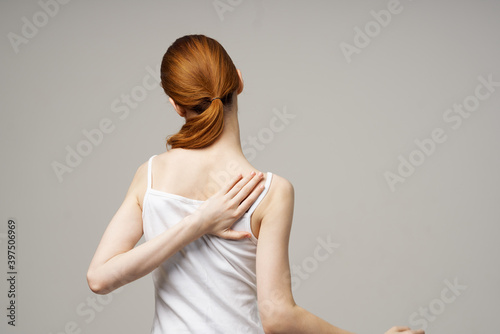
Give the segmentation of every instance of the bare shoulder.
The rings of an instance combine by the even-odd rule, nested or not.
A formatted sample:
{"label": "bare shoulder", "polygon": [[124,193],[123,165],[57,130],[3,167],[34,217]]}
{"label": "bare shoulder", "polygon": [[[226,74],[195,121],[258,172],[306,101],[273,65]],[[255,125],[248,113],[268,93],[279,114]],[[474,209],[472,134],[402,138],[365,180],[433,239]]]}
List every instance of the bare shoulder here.
{"label": "bare shoulder", "polygon": [[261,221],[268,217],[272,217],[275,213],[279,213],[280,211],[293,209],[294,201],[294,189],[293,185],[289,180],[282,176],[273,173],[272,178],[268,192],[257,209],[259,211],[258,215]]}
{"label": "bare shoulder", "polygon": [[284,177],[277,174],[273,174],[269,191],[270,197],[279,199],[284,200],[286,196],[288,198],[293,197],[294,193],[294,189],[293,185],[289,180]]}
{"label": "bare shoulder", "polygon": [[132,185],[145,185],[147,186],[148,163],[148,161],[146,161],[139,165],[135,173],[132,183]]}
{"label": "bare shoulder", "polygon": [[148,161],[146,161],[141,164],[138,167],[133,178],[127,193],[127,196],[133,196],[136,200],[138,204],[142,210],[142,205],[145,193],[147,188],[148,166]]}
{"label": "bare shoulder", "polygon": [[154,164],[157,165],[163,165],[167,164],[171,160],[175,161],[176,158],[178,160],[183,158],[183,155],[184,151],[176,149],[174,149],[157,154],[154,158]]}
{"label": "bare shoulder", "polygon": [[[142,207],[143,200],[147,189],[148,172],[149,162],[149,158],[139,165],[136,171],[131,184],[127,195],[131,194],[136,197],[139,204]],[[174,155],[174,157],[180,153],[175,153],[167,151],[154,156],[152,166],[152,174],[155,175],[154,171],[163,170],[169,165],[169,161]]]}

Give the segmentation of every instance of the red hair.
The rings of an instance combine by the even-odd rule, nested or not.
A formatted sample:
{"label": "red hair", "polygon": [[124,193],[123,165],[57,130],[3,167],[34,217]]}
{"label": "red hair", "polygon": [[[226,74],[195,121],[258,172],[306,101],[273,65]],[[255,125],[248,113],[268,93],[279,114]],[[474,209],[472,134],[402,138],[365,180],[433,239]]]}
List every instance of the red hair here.
{"label": "red hair", "polygon": [[[231,108],[233,95],[239,87],[240,83],[236,68],[226,51],[216,40],[202,35],[187,35],[177,39],[168,49],[163,58],[161,66],[161,84],[166,94],[173,99],[178,106],[195,112],[197,115],[186,120],[179,132],[166,138],[167,147],[193,149],[209,146],[216,140],[223,130],[224,122],[223,112],[225,107]],[[216,97],[220,98],[212,101]]]}

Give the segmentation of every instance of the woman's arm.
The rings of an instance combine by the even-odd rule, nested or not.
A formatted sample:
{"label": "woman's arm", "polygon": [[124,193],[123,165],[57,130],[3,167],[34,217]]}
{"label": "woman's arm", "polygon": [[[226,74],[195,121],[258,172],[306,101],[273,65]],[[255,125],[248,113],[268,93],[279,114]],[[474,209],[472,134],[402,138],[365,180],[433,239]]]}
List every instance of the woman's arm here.
{"label": "woman's arm", "polygon": [[139,167],[122,204],[112,219],[105,231],[88,269],[87,278],[89,286],[93,292],[100,294],[106,294],[126,284],[145,276],[186,245],[205,234],[212,234],[231,239],[241,239],[248,236],[248,232],[231,230],[232,224],[243,215],[260,194],[264,187],[255,187],[262,180],[262,174],[255,176],[251,174],[243,178],[239,175],[233,179],[217,193],[206,201],[192,214],[154,238],[136,247],[135,246],[142,236],[142,210],[138,199],[139,190],[145,191],[147,175],[147,163]]}
{"label": "woman's arm", "polygon": [[294,190],[292,184],[285,179],[275,175],[273,179],[273,198],[279,199],[267,205],[262,218],[257,247],[257,281],[259,310],[265,333],[309,333],[319,334],[323,333],[340,334],[354,334],[332,325],[297,305],[296,305],[292,295],[288,251],[290,231],[293,217],[294,199]]}
{"label": "woman's arm", "polygon": [[[266,334],[273,333],[284,333],[289,334],[300,333],[323,334],[355,334],[333,325],[295,304],[292,294],[288,252],[290,232],[293,218],[294,198],[294,190],[292,184],[284,178],[274,175],[273,180],[272,195],[269,203],[265,206],[258,239],[256,268],[257,274],[258,304],[261,320]],[[407,327],[393,327],[386,334],[402,333],[409,334],[425,334],[423,330],[412,331]]]}

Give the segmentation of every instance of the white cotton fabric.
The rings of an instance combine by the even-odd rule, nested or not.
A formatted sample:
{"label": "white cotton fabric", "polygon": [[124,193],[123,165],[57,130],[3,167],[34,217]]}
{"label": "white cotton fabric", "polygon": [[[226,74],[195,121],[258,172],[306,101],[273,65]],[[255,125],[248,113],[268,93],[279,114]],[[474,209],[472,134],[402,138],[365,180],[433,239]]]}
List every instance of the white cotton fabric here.
{"label": "white cotton fabric", "polygon": [[[251,215],[268,191],[272,176],[272,172],[267,172],[265,188],[250,208],[233,226],[233,230],[250,232],[253,237],[242,240],[229,240],[210,235],[205,235],[186,246],[164,262],[151,273],[155,288],[155,311],[151,334],[181,334],[185,333],[220,334],[226,333],[235,334],[264,334],[258,310],[256,279],[256,256],[257,240],[251,231],[250,222]],[[151,188],[151,167],[154,155],[148,161],[148,187],[144,198],[142,215],[145,240],[150,240],[194,212],[204,201],[187,198],[179,195],[164,192]]]}

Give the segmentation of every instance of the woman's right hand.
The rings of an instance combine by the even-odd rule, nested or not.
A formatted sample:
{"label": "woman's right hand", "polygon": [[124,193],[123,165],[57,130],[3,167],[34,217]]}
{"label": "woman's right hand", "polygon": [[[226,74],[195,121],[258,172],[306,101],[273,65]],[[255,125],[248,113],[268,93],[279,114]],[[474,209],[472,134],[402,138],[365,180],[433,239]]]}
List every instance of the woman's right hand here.
{"label": "woman's right hand", "polygon": [[253,172],[243,178],[241,173],[232,179],[214,195],[202,203],[192,215],[198,223],[202,234],[212,234],[227,239],[239,240],[252,236],[246,231],[235,231],[230,228],[250,207],[255,201],[264,189],[264,185],[257,187],[255,186],[263,179],[263,174]]}
{"label": "woman's right hand", "polygon": [[396,326],[394,326],[385,333],[386,334],[397,334],[395,333],[404,334],[425,334],[425,331],[421,329],[419,330],[412,330],[408,327]]}

